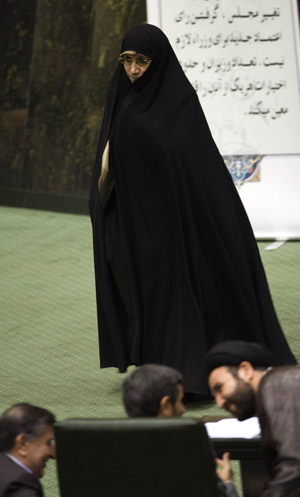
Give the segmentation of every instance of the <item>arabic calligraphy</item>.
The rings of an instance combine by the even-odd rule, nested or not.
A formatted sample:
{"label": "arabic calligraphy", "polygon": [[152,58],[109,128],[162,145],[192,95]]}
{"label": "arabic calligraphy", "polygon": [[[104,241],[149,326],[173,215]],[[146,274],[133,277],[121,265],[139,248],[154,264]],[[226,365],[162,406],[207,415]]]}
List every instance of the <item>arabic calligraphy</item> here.
{"label": "arabic calligraphy", "polygon": [[263,36],[258,32],[253,35],[246,35],[241,32],[232,32],[225,36],[221,33],[219,33],[215,36],[198,35],[200,33],[194,33],[188,32],[176,38],[176,48],[180,50],[184,49],[189,45],[197,45],[199,49],[208,49],[214,46],[220,46],[221,48],[225,48],[229,45],[233,45],[237,46],[240,44],[246,43],[250,44],[258,42],[274,42],[279,41],[282,37],[282,33],[280,32],[272,34],[267,36]]}
{"label": "arabic calligraphy", "polygon": [[[300,150],[300,143],[295,123],[300,121],[300,98],[297,49],[298,39],[298,27],[294,21],[296,0],[251,0],[247,2],[239,0],[160,0],[160,14],[163,27],[186,75],[197,93],[213,134],[224,155],[239,152],[243,148],[249,154],[263,151],[255,144],[262,143],[264,151],[273,147],[281,152],[288,140],[293,144],[288,150]],[[286,134],[287,129],[293,130]]]}
{"label": "arabic calligraphy", "polygon": [[284,58],[278,59],[272,59],[269,57],[265,57],[262,59],[255,57],[244,59],[241,57],[234,57],[227,59],[224,57],[215,58],[211,57],[201,61],[197,60],[184,60],[180,61],[181,64],[185,72],[189,69],[191,69],[197,66],[200,72],[202,73],[206,71],[219,72],[229,72],[236,68],[246,67],[250,67],[265,66],[263,67],[277,66],[281,69],[284,65]]}
{"label": "arabic calligraphy", "polygon": [[288,112],[288,108],[286,107],[270,108],[265,105],[264,105],[262,101],[259,101],[255,103],[257,104],[251,105],[250,109],[248,113],[250,115],[257,115],[265,117],[270,114],[271,119],[275,119],[279,117]]}
{"label": "arabic calligraphy", "polygon": [[241,97],[246,97],[260,91],[266,95],[277,92],[282,89],[286,87],[286,80],[275,81],[269,80],[270,81],[252,79],[250,81],[246,79],[243,82],[240,77],[236,77],[233,81],[229,82],[227,81],[223,81],[221,78],[215,81],[211,80],[208,84],[204,84],[198,80],[194,80],[193,84],[197,92],[201,92],[201,96],[204,97],[211,93],[221,92],[222,96],[226,96],[230,92],[237,92]]}
{"label": "arabic calligraphy", "polygon": [[273,20],[278,17],[280,17],[280,8],[275,8],[269,12],[263,12],[248,10],[242,11],[239,5],[238,7],[237,5],[236,12],[220,12],[219,8],[219,4],[217,3],[212,10],[208,8],[204,11],[200,11],[197,13],[193,12],[189,13],[184,10],[180,11],[175,17],[175,22],[178,23],[191,24],[195,24],[200,21],[208,21],[213,24],[218,18],[219,16],[227,20],[227,22],[231,24],[237,19],[245,19],[250,20],[258,18],[259,21],[263,23],[269,20]]}
{"label": "arabic calligraphy", "polygon": [[[250,106],[245,110],[245,114],[253,117],[257,116],[274,120],[288,113],[287,105],[269,102],[268,98],[275,94],[282,98],[288,89],[288,80],[285,76],[285,57],[281,48],[284,41],[284,37],[280,23],[281,11],[280,6],[276,4],[262,8],[252,8],[255,3],[251,3],[251,8],[243,6],[236,2],[230,2],[207,0],[200,3],[207,8],[199,9],[200,2],[190,2],[190,8],[180,9],[175,15],[173,21],[177,26],[178,33],[175,39],[175,46],[181,65],[201,99],[213,99],[230,96],[236,99],[249,101]],[[276,51],[272,48],[276,45]],[[194,57],[189,56],[193,53]]]}

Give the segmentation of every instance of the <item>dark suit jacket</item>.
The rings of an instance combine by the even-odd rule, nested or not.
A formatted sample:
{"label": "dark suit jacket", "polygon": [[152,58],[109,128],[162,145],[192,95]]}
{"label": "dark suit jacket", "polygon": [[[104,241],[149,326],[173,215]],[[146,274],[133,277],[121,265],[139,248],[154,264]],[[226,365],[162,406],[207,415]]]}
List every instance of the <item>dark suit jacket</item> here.
{"label": "dark suit jacket", "polygon": [[219,497],[239,497],[237,493],[236,489],[233,483],[234,482],[226,483],[228,484],[223,483],[219,478],[218,480],[218,485]]}
{"label": "dark suit jacket", "polygon": [[272,369],[262,378],[257,395],[257,414],[261,424],[263,444],[267,463],[271,476],[261,497],[300,497],[300,366],[285,366]]}
{"label": "dark suit jacket", "polygon": [[3,453],[0,453],[0,497],[43,497],[43,491],[40,483],[37,477],[23,469],[19,466]]}

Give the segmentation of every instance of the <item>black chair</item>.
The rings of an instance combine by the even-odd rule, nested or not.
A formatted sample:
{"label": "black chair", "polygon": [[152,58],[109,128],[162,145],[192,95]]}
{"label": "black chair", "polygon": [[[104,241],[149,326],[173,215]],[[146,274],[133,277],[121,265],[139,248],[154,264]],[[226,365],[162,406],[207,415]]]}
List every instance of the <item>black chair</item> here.
{"label": "black chair", "polygon": [[58,475],[61,497],[208,497],[218,497],[218,492],[215,471],[215,464],[206,430],[202,422],[193,419],[177,418],[166,419],[148,418],[126,418],[122,419],[68,419],[55,424]]}

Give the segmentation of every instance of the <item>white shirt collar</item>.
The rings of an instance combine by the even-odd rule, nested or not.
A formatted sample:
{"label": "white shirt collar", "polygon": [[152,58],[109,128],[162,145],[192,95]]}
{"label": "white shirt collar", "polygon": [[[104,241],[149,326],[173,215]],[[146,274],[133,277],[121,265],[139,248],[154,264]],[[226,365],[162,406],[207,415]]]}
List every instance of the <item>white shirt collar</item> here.
{"label": "white shirt collar", "polygon": [[29,473],[33,473],[31,469],[29,468],[19,460],[10,454],[8,453],[6,453],[7,458],[8,457],[19,466]]}

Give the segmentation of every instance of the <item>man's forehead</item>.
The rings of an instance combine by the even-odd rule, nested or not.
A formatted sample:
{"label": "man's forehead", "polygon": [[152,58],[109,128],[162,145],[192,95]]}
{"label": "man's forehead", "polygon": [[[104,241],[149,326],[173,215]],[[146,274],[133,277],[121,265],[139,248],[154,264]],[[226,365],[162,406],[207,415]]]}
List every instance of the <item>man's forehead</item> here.
{"label": "man's forehead", "polygon": [[209,376],[209,382],[210,384],[218,382],[226,379],[230,373],[228,370],[228,366],[221,366],[212,370]]}
{"label": "man's forehead", "polygon": [[54,437],[54,429],[52,425],[46,425],[45,428],[38,438],[41,439],[49,439]]}
{"label": "man's forehead", "polygon": [[49,435],[52,434],[53,436],[54,432],[54,428],[53,425],[47,425],[45,428],[45,429],[44,433]]}

